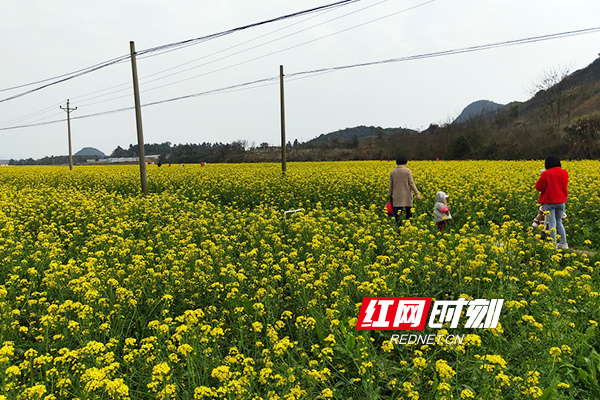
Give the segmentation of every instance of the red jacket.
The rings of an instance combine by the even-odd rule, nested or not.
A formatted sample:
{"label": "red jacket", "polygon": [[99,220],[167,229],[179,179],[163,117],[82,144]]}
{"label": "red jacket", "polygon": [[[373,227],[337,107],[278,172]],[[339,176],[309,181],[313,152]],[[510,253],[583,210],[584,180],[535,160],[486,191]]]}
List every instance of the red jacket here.
{"label": "red jacket", "polygon": [[541,191],[538,202],[542,204],[563,203],[567,201],[568,190],[567,189],[569,175],[567,171],[559,167],[554,167],[543,172],[535,185],[536,190]]}

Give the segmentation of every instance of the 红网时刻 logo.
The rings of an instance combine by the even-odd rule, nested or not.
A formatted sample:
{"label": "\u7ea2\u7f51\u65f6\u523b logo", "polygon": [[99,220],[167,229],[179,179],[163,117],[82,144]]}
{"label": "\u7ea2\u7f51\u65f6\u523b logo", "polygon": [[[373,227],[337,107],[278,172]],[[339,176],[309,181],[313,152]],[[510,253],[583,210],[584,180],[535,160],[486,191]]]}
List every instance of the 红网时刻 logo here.
{"label": "\u7ea2\u7f51\u65f6\u523b logo", "polygon": [[[430,297],[364,297],[357,322],[356,330],[423,330],[427,324],[428,328],[441,329],[445,323],[449,323],[449,328],[463,327],[469,329],[496,328],[503,304],[504,299],[481,299],[469,300],[462,298],[455,300],[439,300],[435,301]],[[464,318],[462,314],[463,308],[465,311]]]}

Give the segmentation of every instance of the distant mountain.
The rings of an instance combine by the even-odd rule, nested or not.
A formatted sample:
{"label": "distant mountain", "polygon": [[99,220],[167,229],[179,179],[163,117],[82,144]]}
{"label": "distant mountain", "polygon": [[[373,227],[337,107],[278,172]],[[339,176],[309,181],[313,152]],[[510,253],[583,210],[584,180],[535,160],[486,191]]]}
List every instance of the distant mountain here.
{"label": "distant mountain", "polygon": [[89,156],[106,157],[106,155],[101,151],[95,148],[91,147],[85,147],[73,155],[78,156]]}
{"label": "distant mountain", "polygon": [[398,128],[385,128],[370,126],[357,126],[359,127],[348,128],[321,135],[305,143],[305,145],[314,146],[344,144],[361,143],[368,140],[385,139],[396,136],[406,136],[416,134],[419,132],[410,129]]}
{"label": "distant mountain", "polygon": [[488,100],[478,100],[468,105],[461,113],[452,123],[460,123],[465,122],[474,117],[481,116],[497,110],[505,106]]}

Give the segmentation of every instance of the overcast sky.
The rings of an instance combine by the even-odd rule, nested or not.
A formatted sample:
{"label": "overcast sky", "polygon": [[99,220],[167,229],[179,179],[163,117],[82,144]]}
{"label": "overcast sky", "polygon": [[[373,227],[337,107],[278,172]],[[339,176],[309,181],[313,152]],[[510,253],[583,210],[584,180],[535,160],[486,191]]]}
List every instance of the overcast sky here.
{"label": "overcast sky", "polygon": [[[137,59],[143,104],[278,76],[280,63],[288,74],[316,69],[404,57],[600,26],[600,0],[363,0],[339,8],[262,26],[152,57]],[[485,99],[504,104],[513,101],[524,101],[530,97],[529,88],[547,70],[568,67],[573,71],[591,64],[600,52],[600,32],[541,42],[462,54],[349,69],[286,81],[285,91],[287,140],[307,141],[323,133],[360,125],[425,129],[431,123],[451,122],[470,102]],[[131,40],[138,51],[170,43],[191,39],[334,2],[334,0],[172,0],[128,0],[78,1],[63,3],[36,0],[2,2],[0,7],[1,59],[0,90],[68,73],[128,54]],[[0,128],[64,119],[60,123],[0,131],[0,160],[68,154],[66,113],[58,108],[70,98],[74,117],[134,106],[130,65],[127,61],[0,104]],[[202,96],[142,108],[145,142],[197,143],[247,140],[249,144],[280,143],[279,84],[277,79],[268,84],[227,93]],[[73,153],[84,147],[95,147],[108,154],[119,145],[125,148],[137,142],[134,110],[102,116],[72,120]],[[41,85],[37,85],[0,92],[0,100]]]}

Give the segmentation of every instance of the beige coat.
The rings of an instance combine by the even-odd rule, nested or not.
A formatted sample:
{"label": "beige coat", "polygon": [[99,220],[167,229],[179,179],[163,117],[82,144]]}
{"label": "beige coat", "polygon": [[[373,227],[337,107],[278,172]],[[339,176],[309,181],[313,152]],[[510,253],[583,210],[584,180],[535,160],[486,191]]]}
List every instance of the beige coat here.
{"label": "beige coat", "polygon": [[406,166],[399,165],[390,172],[389,197],[392,197],[392,205],[395,207],[413,207],[413,197],[411,191],[416,195],[420,194],[413,180],[412,173]]}

